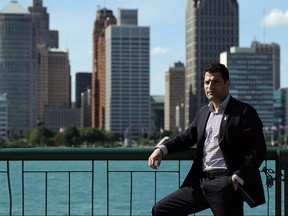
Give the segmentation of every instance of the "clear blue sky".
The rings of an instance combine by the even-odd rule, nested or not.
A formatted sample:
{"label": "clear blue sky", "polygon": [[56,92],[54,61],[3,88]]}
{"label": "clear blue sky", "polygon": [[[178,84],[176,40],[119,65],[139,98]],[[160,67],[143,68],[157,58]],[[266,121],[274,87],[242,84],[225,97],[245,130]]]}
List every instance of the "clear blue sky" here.
{"label": "clear blue sky", "polygon": [[[150,26],[151,54],[150,74],[151,84],[150,91],[152,95],[164,95],[164,73],[166,69],[174,64],[174,62],[181,61],[185,63],[185,16],[186,0],[81,0],[43,0],[44,4],[47,8],[50,15],[50,29],[59,31],[60,41],[59,48],[68,48],[71,66],[72,86],[74,83],[75,73],[84,71],[91,72],[92,68],[92,33],[97,9],[105,7],[112,10],[116,16],[118,8],[129,9],[138,9],[138,25],[143,26]],[[281,88],[288,87],[288,0],[238,0],[240,20],[240,47],[249,47],[253,39],[263,43],[270,43],[274,42],[279,44],[281,48]],[[32,0],[18,0],[18,3],[25,7],[32,6]],[[0,0],[0,8],[2,9],[11,0]],[[72,92],[72,99],[74,99],[74,89]]]}

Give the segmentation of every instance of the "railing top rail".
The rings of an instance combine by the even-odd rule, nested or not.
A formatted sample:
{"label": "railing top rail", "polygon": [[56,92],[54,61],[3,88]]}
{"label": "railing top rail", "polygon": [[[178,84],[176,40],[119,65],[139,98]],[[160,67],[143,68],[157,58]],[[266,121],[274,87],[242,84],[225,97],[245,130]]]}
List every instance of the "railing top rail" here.
{"label": "railing top rail", "polygon": [[[0,151],[0,161],[7,160],[11,160],[15,161],[20,160],[147,160],[149,156],[152,152],[154,148],[2,148]],[[276,160],[281,154],[281,159],[288,161],[288,149],[284,148],[268,147],[266,157],[267,160]],[[193,160],[196,152],[196,148],[191,148],[179,153],[165,156],[165,160]]]}

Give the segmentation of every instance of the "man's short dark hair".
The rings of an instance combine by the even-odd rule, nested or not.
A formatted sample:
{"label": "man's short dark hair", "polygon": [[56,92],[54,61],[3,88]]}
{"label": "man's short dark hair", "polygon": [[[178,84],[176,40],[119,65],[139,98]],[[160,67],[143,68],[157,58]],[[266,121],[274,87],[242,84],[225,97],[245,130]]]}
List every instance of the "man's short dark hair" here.
{"label": "man's short dark hair", "polygon": [[205,66],[207,67],[205,67],[203,75],[205,76],[206,71],[207,72],[212,73],[217,72],[221,73],[222,77],[225,82],[229,80],[229,72],[225,65],[224,65],[220,63],[211,63],[207,65]]}

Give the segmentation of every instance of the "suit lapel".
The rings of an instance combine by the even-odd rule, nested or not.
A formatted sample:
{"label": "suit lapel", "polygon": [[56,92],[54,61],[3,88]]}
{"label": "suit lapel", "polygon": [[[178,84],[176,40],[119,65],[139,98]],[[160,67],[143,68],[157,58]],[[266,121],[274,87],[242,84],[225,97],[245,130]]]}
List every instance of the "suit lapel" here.
{"label": "suit lapel", "polygon": [[205,133],[206,125],[209,117],[210,111],[209,113],[209,109],[207,105],[202,111],[204,112],[199,116],[201,116],[200,121],[198,134],[201,135],[200,139],[197,140],[201,141],[197,143],[200,144],[204,143],[205,137]]}
{"label": "suit lapel", "polygon": [[226,131],[227,125],[230,118],[230,114],[233,102],[235,99],[230,96],[230,99],[224,112],[224,114],[221,122],[219,134],[219,144],[220,146],[223,139],[224,139],[224,135]]}

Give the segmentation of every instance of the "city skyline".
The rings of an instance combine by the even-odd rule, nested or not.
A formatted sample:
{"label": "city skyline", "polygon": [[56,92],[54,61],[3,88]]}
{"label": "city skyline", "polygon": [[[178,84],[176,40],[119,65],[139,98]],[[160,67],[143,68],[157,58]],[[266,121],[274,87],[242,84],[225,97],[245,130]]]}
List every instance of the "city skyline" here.
{"label": "city skyline", "polygon": [[[138,9],[139,16],[138,21],[140,26],[149,26],[151,30],[150,35],[151,40],[150,45],[151,50],[150,77],[151,86],[150,91],[150,95],[164,95],[165,91],[165,70],[170,67],[176,62],[180,61],[185,63],[185,11],[187,0],[180,0],[168,2],[163,0],[152,1],[154,0],[139,1],[131,0],[104,0],[96,2],[92,0],[85,0],[85,4],[80,0],[43,0],[43,4],[47,9],[50,16],[50,30],[59,30],[59,47],[68,48],[71,67],[72,85],[72,100],[75,101],[75,73],[85,71],[92,72],[92,43],[93,27],[97,10],[105,7],[112,10],[116,15],[118,8],[127,9]],[[256,40],[262,43],[276,43],[280,45],[281,55],[281,88],[288,88],[288,4],[281,0],[266,1],[260,0],[238,0],[239,8],[239,43],[240,47],[250,47],[252,41]],[[32,0],[18,0],[18,3],[27,8],[32,5]],[[8,4],[11,0],[0,0],[0,7],[1,9]],[[263,22],[266,27],[263,27]]]}

